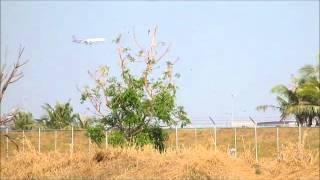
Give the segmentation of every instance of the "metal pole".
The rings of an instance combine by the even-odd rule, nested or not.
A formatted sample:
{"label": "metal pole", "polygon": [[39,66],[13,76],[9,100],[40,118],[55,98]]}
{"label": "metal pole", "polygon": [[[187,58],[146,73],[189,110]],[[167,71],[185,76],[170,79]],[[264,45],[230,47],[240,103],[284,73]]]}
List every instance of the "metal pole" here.
{"label": "metal pole", "polygon": [[298,126],[299,135],[298,140],[299,138],[299,149],[301,145],[301,138],[302,140],[301,135],[301,125]]}
{"label": "metal pole", "polygon": [[57,145],[57,131],[55,129],[55,138],[54,143],[55,151],[56,153]]}
{"label": "metal pole", "polygon": [[279,149],[279,129],[277,126],[276,131],[276,137],[277,151],[277,156],[279,160],[279,152],[280,154]]}
{"label": "metal pole", "polygon": [[24,130],[22,131],[23,135],[23,139],[22,143],[23,147],[23,153],[25,150],[25,135]]}
{"label": "metal pole", "polygon": [[196,128],[194,128],[194,132],[195,140],[195,144],[197,144],[197,132]]}
{"label": "metal pole", "polygon": [[234,139],[235,153],[235,157],[237,157],[237,141],[236,143],[237,140],[236,127],[234,129]]}
{"label": "metal pole", "polygon": [[41,143],[40,140],[41,135],[41,131],[39,127],[38,132],[38,150],[39,154],[41,150],[40,148],[41,144],[40,146]]}
{"label": "metal pole", "polygon": [[255,151],[256,161],[258,164],[258,148],[257,135],[257,126],[255,123]]}
{"label": "metal pole", "polygon": [[258,163],[258,147],[257,132],[257,121],[256,121],[252,118],[249,116],[249,119],[254,123],[255,133],[255,149],[256,163]]}
{"label": "metal pole", "polygon": [[91,153],[91,139],[89,134],[88,142],[88,146],[89,154]]}
{"label": "metal pole", "polygon": [[231,120],[232,120],[231,125],[233,124],[234,120],[234,96],[232,93],[232,108],[231,117],[232,115]]}
{"label": "metal pole", "polygon": [[176,128],[176,149],[178,149],[178,131],[177,124],[175,128]]}
{"label": "metal pole", "polygon": [[71,131],[72,131],[71,144],[71,153],[73,153],[74,149],[74,134],[73,125]]}
{"label": "metal pole", "polygon": [[212,123],[214,127],[214,139],[215,153],[216,151],[216,144],[217,146],[216,140],[217,142],[216,135],[216,124],[212,117],[209,116],[209,118]]}
{"label": "metal pole", "polygon": [[9,145],[8,132],[8,126],[6,129],[6,136],[7,134],[6,141],[6,158],[8,158],[8,151]]}
{"label": "metal pole", "polygon": [[216,150],[217,143],[216,134],[216,126],[214,127],[214,131],[215,145],[215,152]]}
{"label": "metal pole", "polygon": [[106,138],[105,136],[106,140],[105,139],[106,146],[106,150],[108,147],[108,132],[106,130],[105,134]]}

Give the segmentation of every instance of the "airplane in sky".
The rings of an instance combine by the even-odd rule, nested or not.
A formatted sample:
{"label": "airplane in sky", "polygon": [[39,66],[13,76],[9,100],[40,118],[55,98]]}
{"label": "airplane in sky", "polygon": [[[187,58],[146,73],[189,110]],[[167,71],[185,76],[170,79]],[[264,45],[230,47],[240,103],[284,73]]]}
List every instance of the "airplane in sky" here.
{"label": "airplane in sky", "polygon": [[85,43],[86,45],[90,45],[98,43],[101,43],[105,41],[105,39],[103,38],[94,38],[80,39],[76,38],[73,34],[72,39],[74,40],[71,42],[78,43]]}

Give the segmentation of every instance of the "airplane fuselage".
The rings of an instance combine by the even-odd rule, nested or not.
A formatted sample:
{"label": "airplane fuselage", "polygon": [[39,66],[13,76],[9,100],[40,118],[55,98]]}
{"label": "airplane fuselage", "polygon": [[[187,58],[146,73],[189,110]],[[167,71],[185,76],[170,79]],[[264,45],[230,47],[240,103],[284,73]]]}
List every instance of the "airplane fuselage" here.
{"label": "airplane fuselage", "polygon": [[88,44],[92,44],[104,42],[106,40],[103,38],[93,38],[81,39],[77,39],[74,35],[73,37],[73,42],[76,43],[84,43],[88,45]]}
{"label": "airplane fuselage", "polygon": [[89,39],[84,39],[83,42],[87,44],[91,44],[96,43],[103,42],[106,40],[103,38],[91,38]]}

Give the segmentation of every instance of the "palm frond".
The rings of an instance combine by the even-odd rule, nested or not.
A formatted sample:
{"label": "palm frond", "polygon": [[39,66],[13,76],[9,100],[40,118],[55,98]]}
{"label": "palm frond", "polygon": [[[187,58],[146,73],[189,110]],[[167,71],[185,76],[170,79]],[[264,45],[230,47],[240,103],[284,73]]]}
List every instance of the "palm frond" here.
{"label": "palm frond", "polygon": [[302,79],[304,77],[312,76],[315,72],[315,70],[314,66],[310,65],[307,65],[303,66],[303,67],[299,69],[299,73],[302,75]]}
{"label": "palm frond", "polygon": [[319,116],[320,114],[320,106],[318,105],[302,104],[298,104],[300,105],[294,105],[290,106],[285,110],[285,114],[304,114],[308,116],[314,117],[315,116]]}
{"label": "palm frond", "polygon": [[272,93],[275,93],[280,95],[287,96],[289,89],[284,85],[276,85],[278,86],[274,86],[271,90]]}

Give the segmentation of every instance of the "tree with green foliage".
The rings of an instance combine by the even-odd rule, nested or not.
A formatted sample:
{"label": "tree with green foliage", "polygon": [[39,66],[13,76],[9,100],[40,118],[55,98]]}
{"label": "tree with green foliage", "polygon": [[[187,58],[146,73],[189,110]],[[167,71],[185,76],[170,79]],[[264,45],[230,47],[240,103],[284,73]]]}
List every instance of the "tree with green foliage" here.
{"label": "tree with green foliage", "polygon": [[64,128],[69,127],[75,123],[78,117],[78,114],[73,113],[73,109],[70,104],[69,102],[67,103],[58,103],[53,107],[47,103],[43,106],[43,108],[46,112],[47,114],[40,120],[43,121],[44,125],[49,128],[60,129]]}
{"label": "tree with green foliage", "polygon": [[31,130],[35,125],[34,119],[33,118],[32,113],[28,112],[20,111],[13,116],[13,124],[12,129],[17,130]]}
{"label": "tree with green foliage", "polygon": [[90,139],[100,147],[102,142],[105,137],[105,130],[104,126],[100,124],[96,124],[96,125],[88,127],[87,130],[87,136],[91,138]]}
{"label": "tree with green foliage", "polygon": [[[176,96],[177,86],[174,81],[174,77],[179,77],[179,74],[173,74],[173,67],[177,60],[173,62],[166,57],[170,47],[165,43],[157,41],[157,27],[149,31],[151,42],[149,47],[145,48],[137,41],[133,31],[133,39],[138,49],[135,51],[128,47],[122,46],[122,39],[121,34],[114,42],[117,46],[117,51],[120,67],[120,79],[109,75],[109,67],[105,66],[101,66],[95,73],[88,72],[96,84],[92,87],[87,87],[83,90],[81,98],[82,102],[90,102],[94,108],[94,113],[101,119],[101,123],[109,126],[112,130],[117,132],[117,136],[122,136],[127,142],[142,145],[148,143],[153,143],[159,149],[164,146],[165,135],[160,127],[162,125],[171,126],[179,123],[182,127],[191,122],[190,121],[183,107],[176,104]],[[164,59],[167,59],[166,65],[164,69],[160,65]],[[138,67],[142,68],[142,73],[137,73]]]}
{"label": "tree with green foliage", "polygon": [[310,65],[306,65],[299,70],[299,76],[294,80],[296,86],[295,91],[298,98],[298,103],[289,105],[287,111],[287,115],[294,114],[302,119],[307,126],[311,126],[314,119],[319,127],[320,113],[320,77],[319,73],[320,57],[319,58],[318,64],[314,66]]}
{"label": "tree with green foliage", "polygon": [[269,108],[278,109],[281,113],[281,118],[282,120],[292,115],[296,118],[298,125],[304,125],[311,126],[314,121],[318,127],[320,124],[320,89],[319,72],[320,56],[319,59],[318,64],[314,66],[312,65],[306,65],[300,68],[298,76],[292,78],[292,84],[290,88],[284,85],[278,85],[272,88],[271,92],[277,94],[277,99],[279,106],[270,105],[266,105],[258,106],[257,109],[264,111]]}

